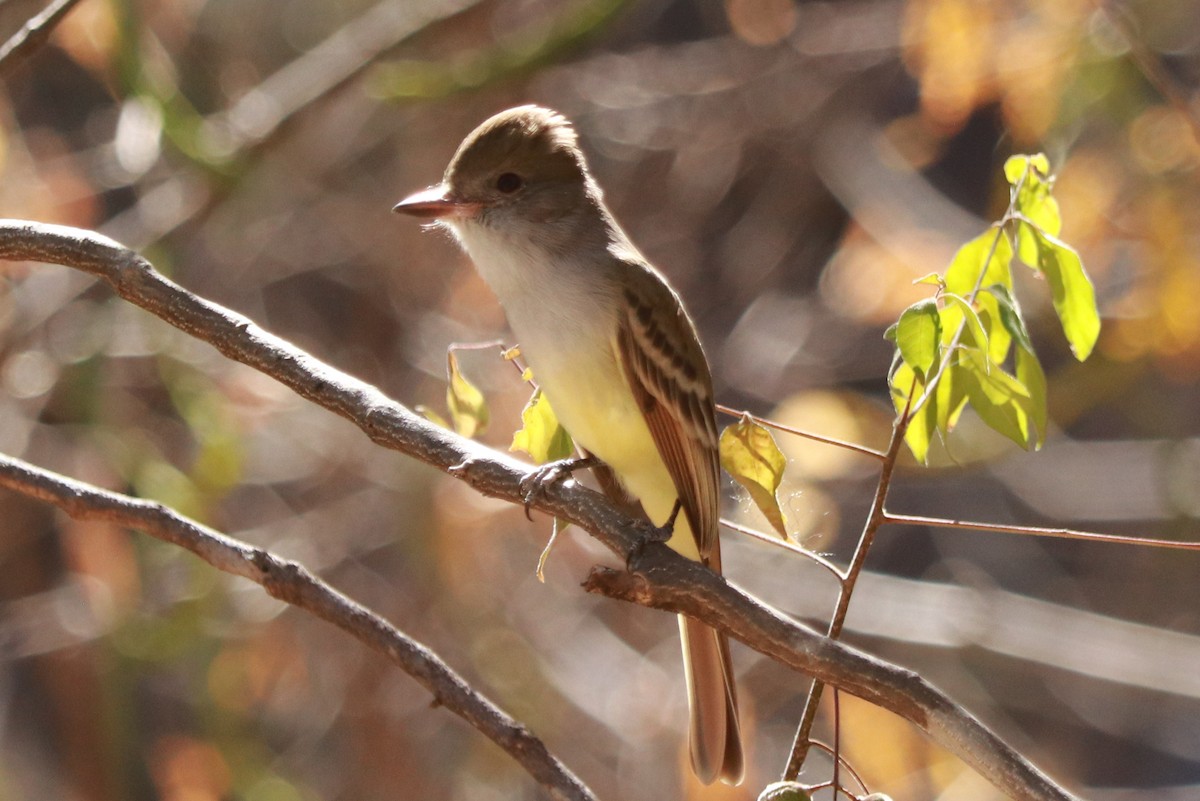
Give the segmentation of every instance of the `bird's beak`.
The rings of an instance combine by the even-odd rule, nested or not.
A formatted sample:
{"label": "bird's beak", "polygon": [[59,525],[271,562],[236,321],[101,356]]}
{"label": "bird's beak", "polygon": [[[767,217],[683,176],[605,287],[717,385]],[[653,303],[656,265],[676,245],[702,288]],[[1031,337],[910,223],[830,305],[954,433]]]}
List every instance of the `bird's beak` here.
{"label": "bird's beak", "polygon": [[440,184],[409,196],[394,206],[392,211],[420,218],[439,219],[468,218],[475,215],[483,205],[477,202],[470,202],[454,196],[446,185]]}

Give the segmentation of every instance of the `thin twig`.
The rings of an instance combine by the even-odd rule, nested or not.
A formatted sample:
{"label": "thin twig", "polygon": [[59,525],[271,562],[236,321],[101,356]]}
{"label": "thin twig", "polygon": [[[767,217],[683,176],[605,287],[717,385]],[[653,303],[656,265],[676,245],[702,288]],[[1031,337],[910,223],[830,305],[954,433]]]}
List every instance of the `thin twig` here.
{"label": "thin twig", "polygon": [[106,491],[37,467],[14,457],[0,455],[0,485],[55,505],[74,518],[107,521],[144,532],[156,538],[187,549],[219,570],[251,580],[264,588],[271,596],[306,610],[349,633],[365,645],[387,657],[431,693],[439,705],[458,715],[502,748],[556,798],[566,801],[596,801],[596,796],[526,728],[477,691],[427,647],[413,639],[370,610],[332,588],[301,565],[225,535],[189,519],[163,505]]}
{"label": "thin twig", "polygon": [[[884,506],[900,451],[911,416],[910,412],[915,381],[909,391],[905,406],[894,424],[890,442],[883,461],[874,498],[857,545],[840,586],[838,599],[827,632],[830,638],[836,640],[841,634],[855,585],[864,565],[868,551],[878,530],[885,522]],[[783,777],[784,781],[794,781],[798,777],[808,753],[811,734],[824,686],[820,680],[814,680],[811,685]]]}
{"label": "thin twig", "polygon": [[740,418],[746,416],[753,420],[761,425],[815,441],[844,449],[881,460],[885,458],[884,453],[859,444],[809,432],[765,418],[731,408],[720,404],[716,404],[717,410],[728,415]]}
{"label": "thin twig", "polygon": [[[584,589],[660,609],[684,614],[726,633],[784,665],[842,689],[905,718],[1012,798],[1036,801],[1067,801],[1074,798],[966,711],[915,673],[889,664],[823,636],[729,584],[722,576],[658,543],[647,543],[646,524],[632,521],[603,496],[572,481],[548,486],[531,504],[543,512],[570,520],[627,562],[633,572],[593,571]],[[156,272],[145,259],[103,236],[84,230],[24,221],[0,220],[0,258],[65,264],[103,278],[122,297],[213,346],[231,358],[271,376],[308,399],[353,422],[376,443],[403,452],[463,480],[480,493],[516,504],[525,503],[520,485],[530,469],[508,456],[457,436],[426,421],[367,384],[322,363],[299,348],[261,329],[247,318],[188,292]]]}
{"label": "thin twig", "polygon": [[80,0],[55,0],[51,4],[29,20],[11,37],[0,48],[0,77],[7,77],[15,67],[22,63],[48,40],[51,33]]}
{"label": "thin twig", "polygon": [[1055,528],[992,523],[966,520],[939,518],[884,512],[885,523],[977,530],[998,533],[1010,533],[1034,536],[1067,539],[1116,544],[1138,545],[1177,550],[1200,551],[1200,542],[1171,540],[1101,533],[1064,528]]}
{"label": "thin twig", "polygon": [[735,522],[727,518],[720,518],[719,523],[730,529],[764,542],[770,545],[788,550],[814,562],[834,575],[839,582],[844,581],[845,576],[837,565],[819,554],[782,538],[776,534],[768,534]]}

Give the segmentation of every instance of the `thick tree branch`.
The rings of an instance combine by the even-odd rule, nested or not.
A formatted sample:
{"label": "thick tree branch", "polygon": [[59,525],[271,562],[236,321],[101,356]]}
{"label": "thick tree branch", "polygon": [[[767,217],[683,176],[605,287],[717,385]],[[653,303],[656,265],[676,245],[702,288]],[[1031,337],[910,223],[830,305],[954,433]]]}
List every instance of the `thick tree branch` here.
{"label": "thick tree branch", "polygon": [[[661,609],[683,612],[729,633],[751,647],[795,669],[889,709],[914,723],[1013,798],[1066,800],[1073,798],[970,715],[913,673],[888,664],[818,634],[727,583],[721,577],[659,544],[644,546],[643,525],[629,521],[602,496],[572,482],[550,486],[533,504],[538,510],[575,522],[632,565],[636,574],[600,572],[588,580],[588,589]],[[430,424],[370,386],[328,366],[289,343],[264,331],[246,318],[192,294],[157,273],[146,260],[109,239],[87,231],[22,221],[0,221],[0,258],[57,262],[104,278],[122,297],[216,347],[225,355],[270,375],[310,400],[354,422],[376,443],[400,451],[457,476],[484,494],[522,504],[520,483],[528,468],[512,459]]]}
{"label": "thick tree branch", "polygon": [[527,771],[556,798],[565,801],[595,801],[595,795],[525,727],[472,688],[431,650],[414,640],[370,610],[343,595],[301,566],[197,523],[160,504],[103,490],[34,466],[16,458],[0,455],[0,485],[55,505],[74,518],[107,521],[138,530],[191,551],[217,569],[255,581],[272,596],[306,610],[350,633],[364,644],[388,658],[415,679],[433,695],[438,704],[456,713],[511,755]]}

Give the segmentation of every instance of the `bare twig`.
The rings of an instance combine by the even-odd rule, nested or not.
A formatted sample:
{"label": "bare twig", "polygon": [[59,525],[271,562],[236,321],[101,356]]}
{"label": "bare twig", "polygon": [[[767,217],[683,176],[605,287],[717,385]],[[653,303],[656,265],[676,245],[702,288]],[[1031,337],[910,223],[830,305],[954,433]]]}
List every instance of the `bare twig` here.
{"label": "bare twig", "polygon": [[262,585],[269,595],[306,610],[350,633],[365,645],[387,657],[429,691],[440,705],[455,713],[510,754],[532,776],[556,798],[565,801],[595,801],[595,795],[526,728],[473,688],[427,647],[414,640],[370,610],[333,589],[301,565],[280,558],[267,551],[232,538],[189,519],[161,504],[106,491],[62,476],[8,456],[0,455],[0,485],[55,505],[74,518],[107,521],[138,530],[191,551],[212,566]]}
{"label": "bare twig", "polygon": [[806,431],[726,406],[717,403],[717,411],[736,417],[747,416],[759,424],[814,441],[848,450],[880,460],[886,458],[884,453],[862,445]]}
{"label": "bare twig", "polygon": [[[883,460],[874,498],[854,553],[840,583],[838,599],[827,632],[829,637],[836,640],[841,634],[855,585],[865,563],[867,554],[878,530],[886,521],[885,503],[893,474],[909,423],[913,393],[910,389],[905,407],[895,422],[889,445]],[[793,781],[798,777],[809,751],[811,734],[824,686],[822,681],[815,679],[811,685],[783,777],[784,781]]]}
{"label": "bare twig", "polygon": [[7,77],[15,67],[22,63],[34,52],[43,45],[57,25],[58,25],[80,0],[55,0],[42,11],[25,22],[19,31],[7,40],[0,48],[0,77]]}
{"label": "bare twig", "polygon": [[1200,542],[1172,540],[1100,533],[1064,528],[1055,528],[992,523],[966,520],[938,518],[884,512],[885,523],[979,530],[996,533],[1010,533],[1034,536],[1117,544],[1141,545],[1166,549],[1200,551]]}
{"label": "bare twig", "polygon": [[[594,570],[584,587],[592,591],[691,616],[729,634],[779,662],[901,715],[1013,798],[1064,801],[1072,797],[958,705],[914,673],[886,663],[823,636],[727,583],[721,576],[658,543],[647,544],[645,525],[630,521],[603,496],[573,482],[548,486],[532,504],[543,512],[572,521],[628,562],[634,573]],[[306,398],[354,422],[376,443],[400,451],[462,479],[481,493],[520,505],[524,500],[520,485],[529,468],[506,456],[432,425],[369,385],[332,368],[289,343],[265,331],[246,318],[192,294],[162,276],[143,258],[105,237],[78,229],[21,221],[0,221],[0,258],[56,262],[102,277],[123,297],[186,332],[215,346],[224,354],[279,380]],[[901,430],[889,451],[898,451]]]}

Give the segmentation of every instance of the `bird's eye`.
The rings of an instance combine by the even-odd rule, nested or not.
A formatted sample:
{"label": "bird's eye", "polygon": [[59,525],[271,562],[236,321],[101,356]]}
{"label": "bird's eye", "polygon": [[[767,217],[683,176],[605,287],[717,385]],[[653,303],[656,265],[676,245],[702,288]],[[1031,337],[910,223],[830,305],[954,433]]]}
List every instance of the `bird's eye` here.
{"label": "bird's eye", "polygon": [[507,194],[513,193],[520,189],[523,185],[523,179],[515,173],[509,172],[505,172],[498,176],[495,183],[496,189],[502,193]]}

